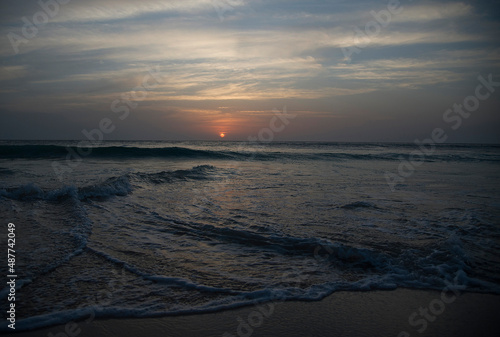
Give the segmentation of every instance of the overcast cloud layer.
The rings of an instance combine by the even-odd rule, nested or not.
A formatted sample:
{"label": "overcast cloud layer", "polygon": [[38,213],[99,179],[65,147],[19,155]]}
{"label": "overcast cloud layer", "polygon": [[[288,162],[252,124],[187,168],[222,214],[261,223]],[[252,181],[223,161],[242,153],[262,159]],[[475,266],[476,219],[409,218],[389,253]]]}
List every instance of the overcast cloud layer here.
{"label": "overcast cloud layer", "polygon": [[[116,127],[105,139],[217,139],[219,132],[227,132],[226,139],[245,140],[270,123],[274,108],[298,115],[275,139],[290,140],[374,141],[411,141],[429,137],[433,129],[439,127],[445,129],[451,142],[500,142],[500,86],[454,131],[443,119],[444,112],[475,93],[479,75],[500,82],[499,11],[490,1],[402,1],[388,6],[388,1],[285,0],[251,1],[237,0],[143,1],[121,0],[60,0],[61,4],[47,0],[46,15],[37,1],[1,0],[0,8],[0,139],[82,139],[82,131],[98,127],[102,118],[110,118]],[[140,92],[141,99],[134,102],[129,92],[142,84],[149,70],[162,75],[159,84],[150,76],[151,90]],[[365,26],[373,30],[369,38],[359,38],[359,31],[365,33]],[[37,32],[26,25],[38,21]],[[123,118],[126,106],[130,112]]]}

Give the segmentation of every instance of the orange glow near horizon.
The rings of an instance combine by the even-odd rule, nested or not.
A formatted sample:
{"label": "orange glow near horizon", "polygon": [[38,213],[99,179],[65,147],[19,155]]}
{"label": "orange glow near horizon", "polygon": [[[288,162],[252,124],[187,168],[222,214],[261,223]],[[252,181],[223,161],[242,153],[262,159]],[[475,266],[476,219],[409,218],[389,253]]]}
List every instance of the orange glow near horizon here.
{"label": "orange glow near horizon", "polygon": [[272,118],[272,112],[265,111],[260,114],[253,113],[249,113],[245,110],[241,111],[236,109],[230,113],[222,113],[219,111],[195,109],[185,110],[181,108],[178,110],[187,112],[181,118],[186,124],[191,123],[197,123],[185,131],[186,133],[195,134],[200,138],[225,140],[229,139],[233,140],[242,139],[246,139],[248,136],[253,135],[263,126],[269,123],[269,118]]}

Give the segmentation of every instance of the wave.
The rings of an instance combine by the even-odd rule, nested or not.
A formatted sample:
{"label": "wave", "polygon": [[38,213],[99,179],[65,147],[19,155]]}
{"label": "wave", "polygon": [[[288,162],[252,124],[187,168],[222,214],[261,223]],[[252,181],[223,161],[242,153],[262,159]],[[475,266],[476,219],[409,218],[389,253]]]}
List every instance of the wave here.
{"label": "wave", "polygon": [[[405,245],[393,244],[389,246],[370,247],[358,245],[347,242],[335,242],[326,238],[310,237],[299,237],[275,234],[267,235],[240,228],[230,228],[192,222],[179,221],[168,221],[168,226],[161,226],[160,232],[169,232],[178,236],[191,237],[196,242],[222,243],[239,246],[238,250],[248,249],[284,256],[302,256],[306,258],[313,256],[317,260],[328,265],[328,270],[338,271],[353,276],[357,275],[358,281],[352,279],[343,283],[335,279],[333,291],[341,285],[346,290],[366,290],[374,288],[407,287],[417,288],[438,289],[444,286],[443,280],[448,280],[460,272],[472,276],[467,280],[470,291],[486,291],[500,293],[500,287],[492,283],[473,278],[470,258],[467,254],[460,239],[453,235],[444,241],[438,250],[428,247],[420,249],[409,249]],[[145,275],[137,271],[141,268],[131,266],[129,270],[141,276]],[[111,261],[123,266],[126,262],[117,260]],[[105,257],[111,260],[109,256]]]}
{"label": "wave", "polygon": [[366,248],[359,248],[351,246],[346,246],[340,243],[333,243],[327,240],[318,238],[302,238],[290,236],[269,235],[269,236],[258,234],[254,232],[241,229],[236,229],[224,227],[219,227],[208,224],[184,223],[177,221],[169,224],[168,228],[161,229],[164,231],[171,231],[178,235],[185,235],[194,236],[198,239],[223,242],[245,246],[254,247],[258,247],[270,250],[286,255],[310,255],[312,252],[318,256],[327,255],[330,262],[338,266],[344,266],[366,268],[378,268],[387,265],[387,258],[382,254]]}
{"label": "wave", "polygon": [[22,201],[38,200],[55,201],[73,197],[81,201],[91,199],[104,199],[116,196],[125,196],[129,194],[133,191],[133,182],[135,181],[156,184],[169,183],[178,180],[193,180],[208,179],[211,173],[213,173],[218,169],[209,165],[201,165],[188,170],[164,171],[156,173],[148,173],[138,172],[110,178],[96,184],[82,187],[68,186],[53,190],[45,190],[33,183],[11,188],[0,189],[0,197]]}
{"label": "wave", "polygon": [[371,203],[363,201],[357,201],[352,203],[346,204],[340,207],[340,208],[344,209],[348,209],[350,210],[360,208],[373,208],[377,209],[378,207],[375,205]]}
{"label": "wave", "polygon": [[376,252],[366,248],[359,248],[348,246],[338,243],[333,243],[327,240],[316,238],[300,238],[288,236],[280,236],[274,235],[266,236],[240,229],[234,229],[209,225],[186,225],[190,228],[186,232],[186,226],[177,226],[173,228],[178,232],[184,228],[184,234],[189,234],[231,243],[237,243],[245,246],[260,247],[274,250],[282,254],[296,255],[303,254],[310,255],[312,251],[316,255],[327,255],[329,260],[338,267],[342,266],[352,268],[378,268],[383,266],[387,266],[387,258]]}
{"label": "wave", "polygon": [[[440,247],[427,250],[406,249],[404,245],[392,244],[390,249],[364,247],[355,243],[337,242],[325,238],[292,236],[279,234],[262,235],[249,230],[221,227],[193,222],[170,222],[162,229],[175,231],[177,235],[190,235],[217,243],[227,243],[265,250],[271,250],[283,256],[283,264],[287,265],[288,257],[302,256],[310,264],[316,263],[327,278],[308,283],[308,278],[318,280],[319,274],[309,268],[293,269],[294,276],[284,273],[278,284],[274,279],[267,284],[265,278],[258,289],[244,290],[206,284],[196,277],[192,279],[161,274],[140,262],[121,257],[110,249],[96,245],[85,246],[85,251],[98,256],[147,282],[149,287],[144,292],[163,294],[175,288],[177,294],[198,293],[206,295],[195,303],[189,300],[168,308],[158,306],[145,295],[139,306],[136,302],[117,301],[105,306],[91,305],[81,308],[60,310],[19,320],[16,325],[17,330],[29,330],[74,321],[88,317],[153,317],[211,312],[253,304],[289,300],[318,300],[336,291],[364,291],[376,289],[393,289],[400,287],[441,290],[451,281],[469,291],[500,293],[498,286],[479,281],[471,276],[468,258],[461,241],[457,236],[450,236]],[[144,173],[134,174],[130,179],[149,179],[155,175],[165,178],[207,175],[216,169],[208,166],[149,175]],[[349,205],[365,207],[372,205],[355,202]],[[0,327],[0,331],[8,331],[5,322]],[[108,184],[110,186],[120,178],[115,176]],[[76,197],[78,189],[67,192]],[[304,286],[297,286],[300,279]],[[185,297],[171,297],[181,300]],[[332,274],[340,277],[329,278]],[[42,193],[36,188],[35,193]]]}
{"label": "wave", "polygon": [[[228,150],[203,150],[184,147],[159,147],[151,148],[118,146],[85,147],[50,145],[1,145],[0,150],[0,158],[11,159],[71,159],[83,157],[110,159],[132,159],[143,158],[188,159],[234,160],[259,160],[263,161],[283,159],[296,160],[371,160],[394,161],[411,160],[425,162],[457,162],[462,161],[485,162],[500,162],[500,157],[497,152],[491,153],[479,153],[472,151],[464,153],[451,153],[436,151],[436,153],[412,156],[411,153],[418,148],[405,145],[406,152],[354,153],[348,149],[337,149],[330,147],[330,151],[309,153],[304,151],[280,151],[280,147],[271,152],[272,147],[268,147],[266,151],[260,151],[253,147],[235,146],[234,151]],[[396,146],[390,147],[384,145],[384,149],[392,149],[401,151],[401,147]],[[0,174],[9,174],[0,170]],[[450,147],[451,150],[458,147]]]}
{"label": "wave", "polygon": [[[90,306],[78,309],[59,311],[47,314],[21,319],[15,327],[19,330],[29,330],[47,326],[61,324],[86,317],[155,317],[184,314],[204,313],[223,310],[253,304],[275,303],[287,300],[319,300],[336,291],[364,291],[378,289],[393,289],[400,287],[441,290],[449,284],[456,284],[459,289],[470,291],[499,293],[498,285],[482,284],[468,275],[467,267],[464,260],[465,256],[460,242],[456,237],[452,237],[444,243],[446,250],[453,250],[457,253],[454,259],[444,264],[434,253],[420,257],[413,252],[407,251],[403,254],[386,254],[372,249],[356,247],[319,238],[275,237],[267,239],[268,243],[283,247],[288,250],[295,249],[318,253],[318,263],[326,263],[337,269],[344,269],[347,275],[363,274],[363,277],[342,280],[338,279],[304,288],[294,286],[274,285],[251,291],[244,291],[225,288],[207,286],[188,279],[147,273],[140,268],[105,253],[97,249],[88,247],[88,251],[105,259],[144,279],[160,286],[184,290],[194,290],[205,293],[224,295],[224,297],[195,305],[189,303],[169,309],[161,309],[153,304],[149,305],[145,303],[141,306],[130,305]],[[416,262],[426,267],[420,271],[408,268]],[[480,285],[491,288],[487,291],[481,291]],[[0,330],[7,331],[5,323],[0,326]],[[240,236],[231,231],[230,236]],[[307,278],[307,273],[300,277]]]}
{"label": "wave", "polygon": [[73,156],[86,157],[121,158],[161,157],[164,158],[214,158],[227,159],[231,158],[231,154],[216,151],[204,150],[197,150],[188,148],[180,147],[145,148],[112,146],[108,147],[85,147],[69,146],[47,145],[5,145],[0,147],[0,158],[14,159],[15,158],[35,159],[48,158],[73,158]]}
{"label": "wave", "polygon": [[0,176],[14,175],[15,173],[14,171],[6,168],[1,168],[0,166]]}
{"label": "wave", "polygon": [[[23,268],[22,277],[16,281],[17,289],[20,290],[44,275],[49,274],[84,252],[91,234],[93,224],[81,202],[74,197],[74,193],[67,192],[68,197],[56,205],[49,205],[45,202],[38,202],[36,206],[30,203],[20,206],[16,212],[27,213],[34,210],[37,212],[37,218],[29,220],[29,230],[23,230],[23,244],[17,244],[21,249],[16,248],[17,253],[20,254]],[[22,198],[27,195],[40,197],[44,192],[34,184],[19,187],[12,191],[11,199],[26,200]],[[4,298],[9,291],[8,287],[0,289],[0,297]],[[4,190],[0,190],[0,200],[9,193]],[[57,217],[52,216],[57,209]],[[49,210],[47,214],[42,210]],[[43,241],[43,248],[39,245]],[[51,196],[45,200],[50,200]]]}

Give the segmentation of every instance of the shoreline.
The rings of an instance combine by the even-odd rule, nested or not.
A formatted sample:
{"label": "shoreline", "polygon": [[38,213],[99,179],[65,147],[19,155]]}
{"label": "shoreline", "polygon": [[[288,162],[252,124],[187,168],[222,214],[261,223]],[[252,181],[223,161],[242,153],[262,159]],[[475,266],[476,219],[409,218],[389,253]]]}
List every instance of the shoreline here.
{"label": "shoreline", "polygon": [[97,319],[89,323],[84,321],[23,332],[8,333],[4,335],[23,337],[45,336],[50,337],[116,337],[149,336],[187,337],[194,336],[220,337],[281,336],[393,336],[398,337],[421,336],[500,336],[500,321],[497,316],[500,311],[500,295],[463,292],[454,298],[451,294],[444,298],[441,291],[399,288],[394,290],[379,290],[358,292],[340,291],[332,294],[320,301],[297,301],[273,302],[210,313],[159,317],[160,318],[107,318]]}

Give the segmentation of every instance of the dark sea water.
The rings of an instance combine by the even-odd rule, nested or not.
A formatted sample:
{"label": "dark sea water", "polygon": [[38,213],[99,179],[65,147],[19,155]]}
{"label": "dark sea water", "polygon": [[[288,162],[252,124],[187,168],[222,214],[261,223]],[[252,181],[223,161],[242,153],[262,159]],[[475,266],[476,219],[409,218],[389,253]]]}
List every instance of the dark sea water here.
{"label": "dark sea water", "polygon": [[[46,326],[89,316],[89,312],[98,317],[139,317],[214,311],[246,304],[289,299],[318,300],[338,290],[364,291],[402,287],[440,290],[451,282],[464,286],[467,291],[500,294],[500,146],[474,145],[440,145],[415,159],[409,154],[419,149],[414,144],[274,143],[263,145],[232,142],[105,142],[94,148],[79,149],[76,142],[5,142],[0,142],[0,209],[2,216],[2,249],[7,250],[7,223],[16,224],[17,329]],[[0,301],[5,316],[8,288],[2,286]],[[3,280],[8,274],[6,258],[0,267]],[[386,177],[400,176],[404,172],[403,178],[389,185]],[[416,164],[411,168],[400,166],[410,158]]]}

